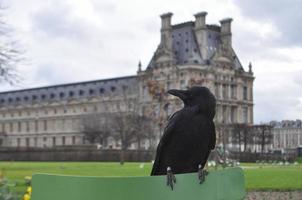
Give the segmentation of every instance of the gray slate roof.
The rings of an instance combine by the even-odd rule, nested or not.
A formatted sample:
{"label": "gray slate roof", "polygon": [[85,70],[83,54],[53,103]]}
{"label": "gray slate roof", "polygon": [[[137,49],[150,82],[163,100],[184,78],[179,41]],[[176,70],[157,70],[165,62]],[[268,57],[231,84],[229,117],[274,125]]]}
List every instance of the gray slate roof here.
{"label": "gray slate roof", "polygon": [[[201,52],[198,46],[194,29],[195,25],[195,22],[191,21],[172,26],[172,50],[175,56],[176,60],[176,64],[180,65],[187,64],[204,64],[208,62],[208,60],[204,58],[205,56],[201,54]],[[212,58],[219,47],[221,43],[220,36],[220,26],[214,25],[207,25],[207,35],[208,49],[207,47],[208,53],[208,58]],[[236,69],[243,69],[241,64],[234,51],[233,50],[234,58],[234,65]],[[153,57],[150,62],[147,68],[152,67],[154,62]]]}
{"label": "gray slate roof", "polygon": [[86,98],[96,96],[105,96],[110,94],[114,95],[115,94],[122,93],[124,90],[130,93],[135,93],[136,87],[138,85],[138,81],[136,76],[129,76],[125,77],[122,77],[110,79],[99,80],[58,85],[36,88],[21,90],[2,92],[0,92],[0,107],[4,106],[37,103],[57,101],[75,99]]}

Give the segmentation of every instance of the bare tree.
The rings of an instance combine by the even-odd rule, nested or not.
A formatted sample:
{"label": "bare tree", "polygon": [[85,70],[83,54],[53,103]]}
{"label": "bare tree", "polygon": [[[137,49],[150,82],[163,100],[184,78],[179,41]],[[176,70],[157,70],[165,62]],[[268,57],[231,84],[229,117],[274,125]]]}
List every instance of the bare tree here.
{"label": "bare tree", "polygon": [[90,143],[98,143],[102,145],[102,147],[106,146],[107,144],[107,139],[109,136],[111,132],[111,130],[108,123],[108,118],[107,120],[106,115],[98,113],[91,113],[89,114],[84,116],[81,120],[81,130],[84,135],[84,139],[86,140]]}
{"label": "bare tree", "polygon": [[0,5],[0,59],[0,83],[5,82],[10,84],[14,84],[18,82],[19,81],[19,77],[16,68],[16,66],[20,64],[24,59],[22,55],[23,55],[23,53],[20,49],[19,44],[15,39],[14,41],[12,34],[12,30],[8,24],[6,22],[4,18],[4,12],[5,8]]}
{"label": "bare tree", "polygon": [[152,122],[150,118],[141,114],[139,100],[137,94],[132,91],[128,87],[124,86],[118,91],[114,92],[107,95],[107,97],[103,99],[102,104],[108,109],[105,115],[105,124],[101,125],[102,126],[106,125],[109,131],[109,135],[113,137],[121,146],[120,155],[120,163],[123,164],[124,162],[124,155],[126,150],[129,149],[132,144],[137,144],[138,149],[142,148],[141,147],[141,142],[148,139],[150,144],[154,134],[151,124]]}
{"label": "bare tree", "polygon": [[264,125],[254,125],[253,128],[255,140],[255,144],[260,145],[261,147],[261,153],[263,153],[266,145],[268,145],[272,144],[273,140],[272,126],[263,124]]}

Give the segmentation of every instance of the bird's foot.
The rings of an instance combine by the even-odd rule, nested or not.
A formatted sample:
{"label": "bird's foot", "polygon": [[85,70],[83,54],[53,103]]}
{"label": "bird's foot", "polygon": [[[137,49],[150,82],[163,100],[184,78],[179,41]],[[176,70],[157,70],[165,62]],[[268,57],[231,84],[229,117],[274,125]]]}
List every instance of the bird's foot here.
{"label": "bird's foot", "polygon": [[173,191],[174,184],[176,183],[176,179],[174,174],[172,172],[171,167],[167,167],[167,186],[170,186]]}
{"label": "bird's foot", "polygon": [[205,176],[206,176],[210,173],[206,170],[203,170],[201,165],[198,165],[198,175],[199,183],[202,184],[205,180]]}

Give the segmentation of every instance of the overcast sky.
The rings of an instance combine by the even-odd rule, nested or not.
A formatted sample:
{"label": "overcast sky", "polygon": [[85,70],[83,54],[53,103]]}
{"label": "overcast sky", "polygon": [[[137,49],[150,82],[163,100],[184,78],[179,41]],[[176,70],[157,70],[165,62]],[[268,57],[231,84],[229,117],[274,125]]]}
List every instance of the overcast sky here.
{"label": "overcast sky", "polygon": [[15,30],[15,37],[26,51],[26,63],[18,69],[23,79],[22,83],[17,86],[0,85],[0,91],[90,80],[130,75],[136,74],[137,66],[140,59],[145,68],[160,41],[160,20],[159,15],[166,12],[174,12],[172,20],[173,24],[194,20],[193,14],[202,11],[208,11],[207,24],[219,24],[219,20],[228,17],[232,17],[233,47],[246,70],[250,61],[252,62],[255,75],[254,90],[254,99],[255,105],[254,114],[256,123],[273,120],[294,119],[302,118],[302,24],[302,2],[298,0],[245,0],[156,0],[150,1],[132,0],[2,0],[4,5],[9,8],[5,11],[7,21]]}

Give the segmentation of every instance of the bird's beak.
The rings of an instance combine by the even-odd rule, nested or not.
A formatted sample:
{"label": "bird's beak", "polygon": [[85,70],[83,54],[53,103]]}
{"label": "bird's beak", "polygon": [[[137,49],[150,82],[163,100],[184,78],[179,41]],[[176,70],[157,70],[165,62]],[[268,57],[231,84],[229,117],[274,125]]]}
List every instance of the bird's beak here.
{"label": "bird's beak", "polygon": [[186,90],[181,90],[171,89],[173,90],[169,90],[168,93],[170,94],[178,97],[184,101],[186,101],[188,97],[188,91]]}

